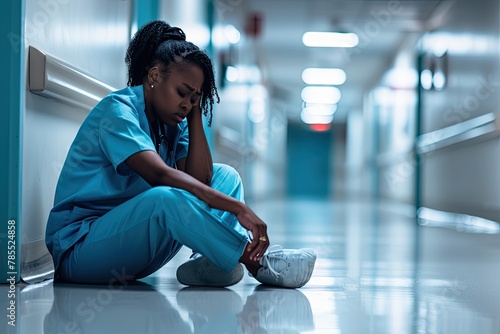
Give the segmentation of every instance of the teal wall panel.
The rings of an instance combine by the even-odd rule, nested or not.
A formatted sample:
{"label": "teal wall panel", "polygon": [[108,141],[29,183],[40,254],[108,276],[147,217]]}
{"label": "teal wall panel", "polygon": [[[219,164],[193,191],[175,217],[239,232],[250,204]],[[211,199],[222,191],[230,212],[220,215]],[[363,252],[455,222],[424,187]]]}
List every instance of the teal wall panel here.
{"label": "teal wall panel", "polygon": [[323,132],[314,132],[299,124],[288,124],[287,149],[287,196],[292,197],[305,197],[326,198],[330,195],[332,159],[331,158],[333,137],[331,131]]}
{"label": "teal wall panel", "polygon": [[151,21],[159,18],[159,0],[153,0],[143,1],[135,0],[134,3],[135,20],[137,23],[137,28],[141,27],[145,24]]}
{"label": "teal wall panel", "polygon": [[2,76],[0,83],[1,100],[3,104],[1,109],[0,134],[0,264],[0,282],[5,283],[11,282],[13,276],[18,282],[20,275],[21,227],[21,173],[22,157],[21,153],[22,141],[22,125],[25,81],[24,77],[24,12],[25,0],[20,1],[3,1],[0,5],[1,10],[0,29],[0,64]]}

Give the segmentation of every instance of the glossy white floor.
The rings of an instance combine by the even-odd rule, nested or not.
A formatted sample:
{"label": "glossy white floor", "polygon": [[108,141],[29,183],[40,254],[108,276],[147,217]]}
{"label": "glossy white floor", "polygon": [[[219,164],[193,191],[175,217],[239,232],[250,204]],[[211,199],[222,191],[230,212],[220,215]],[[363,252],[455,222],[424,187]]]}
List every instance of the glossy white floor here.
{"label": "glossy white floor", "polygon": [[[266,288],[247,276],[238,284],[227,289],[187,288],[175,281],[175,270],[190,254],[189,249],[182,250],[177,257],[158,272],[136,284],[105,286],[54,285],[50,281],[35,285],[17,285],[17,315],[16,327],[5,325],[0,332],[37,334],[82,333],[395,333],[470,333],[479,334],[500,333],[500,236],[465,232],[435,227],[416,227],[411,208],[365,203],[337,203],[306,200],[261,202],[252,207],[268,222],[272,242],[287,247],[314,247],[319,255],[312,279],[305,287],[297,290]],[[1,300],[6,300],[8,286],[2,285],[0,289]],[[4,322],[8,311],[2,307],[4,314]]]}

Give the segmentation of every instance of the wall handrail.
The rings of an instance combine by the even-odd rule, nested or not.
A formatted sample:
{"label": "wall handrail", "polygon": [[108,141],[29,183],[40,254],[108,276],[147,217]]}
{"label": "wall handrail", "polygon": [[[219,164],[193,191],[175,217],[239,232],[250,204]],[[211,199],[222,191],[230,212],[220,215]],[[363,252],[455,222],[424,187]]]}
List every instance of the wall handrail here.
{"label": "wall handrail", "polygon": [[101,81],[70,64],[58,58],[45,53],[31,45],[29,48],[29,90],[33,93],[67,103],[84,109],[89,111],[104,97],[111,92],[118,90]]}
{"label": "wall handrail", "polygon": [[416,150],[417,154],[425,154],[435,150],[458,144],[464,142],[480,137],[500,133],[500,125],[498,124],[499,120],[493,112],[491,112],[463,122],[447,127],[420,135],[416,141]]}

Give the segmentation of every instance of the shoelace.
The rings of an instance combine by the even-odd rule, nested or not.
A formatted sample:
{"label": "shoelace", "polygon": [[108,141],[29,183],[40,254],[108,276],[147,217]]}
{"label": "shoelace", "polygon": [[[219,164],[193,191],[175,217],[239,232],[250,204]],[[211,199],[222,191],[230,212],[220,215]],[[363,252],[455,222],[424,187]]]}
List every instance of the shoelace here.
{"label": "shoelace", "polygon": [[269,269],[270,273],[274,276],[277,281],[279,279],[280,273],[275,270],[271,264],[271,262],[270,258],[272,254],[282,252],[282,246],[278,245],[274,245],[270,247],[269,247],[266,253],[262,258],[262,262],[261,264],[263,265],[264,269]]}

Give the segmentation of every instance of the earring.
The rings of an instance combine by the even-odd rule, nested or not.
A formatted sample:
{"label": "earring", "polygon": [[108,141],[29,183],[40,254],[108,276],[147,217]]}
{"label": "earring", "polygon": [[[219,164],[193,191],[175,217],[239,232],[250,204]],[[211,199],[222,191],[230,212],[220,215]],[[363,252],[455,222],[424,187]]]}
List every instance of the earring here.
{"label": "earring", "polygon": [[151,89],[155,88],[154,87],[154,85],[151,85]]}

